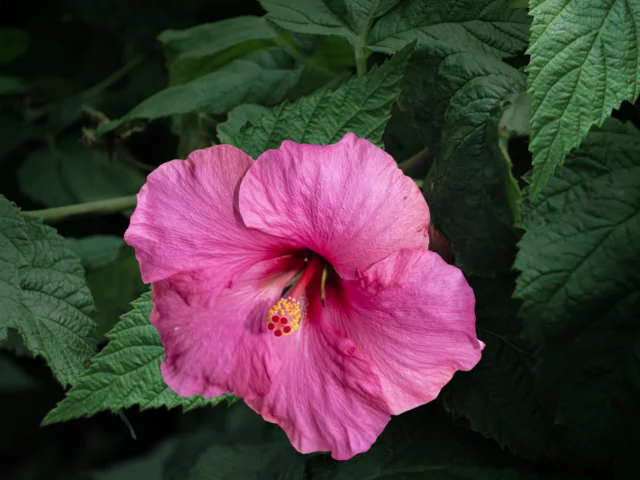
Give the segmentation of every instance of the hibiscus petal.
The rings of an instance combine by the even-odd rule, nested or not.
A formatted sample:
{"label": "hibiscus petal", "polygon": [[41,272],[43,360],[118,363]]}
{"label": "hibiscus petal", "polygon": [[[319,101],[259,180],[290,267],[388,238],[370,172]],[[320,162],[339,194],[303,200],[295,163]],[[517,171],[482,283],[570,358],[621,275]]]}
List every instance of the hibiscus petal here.
{"label": "hibiscus petal", "polygon": [[267,151],[251,166],[240,186],[239,206],[242,217],[246,225],[287,240],[296,246],[308,248],[323,256],[345,277],[353,278],[357,269],[365,269],[398,249],[427,246],[428,240],[426,230],[429,223],[429,211],[426,203],[415,183],[401,172],[391,156],[369,142],[348,132],[340,142],[327,146],[305,145],[289,141],[283,142],[280,149]]}
{"label": "hibiscus petal", "polygon": [[352,342],[332,326],[330,316],[317,303],[310,315],[314,320],[302,325],[299,330],[290,336],[272,339],[278,353],[270,358],[280,369],[273,377],[271,388],[265,397],[246,400],[249,406],[264,417],[268,421],[279,424],[287,434],[293,446],[302,453],[321,451],[330,451],[334,459],[345,460],[369,449],[390,419],[387,406],[383,398],[380,383],[368,359],[359,354]]}
{"label": "hibiscus petal", "polygon": [[470,370],[479,362],[484,344],[477,339],[475,327],[474,296],[461,271],[445,262],[439,255],[426,249],[398,251],[359,275],[357,281],[343,283],[344,288],[336,302],[343,306],[342,317],[339,321],[359,350],[367,352],[381,381],[384,395],[392,414],[398,414],[433,400],[457,370]]}
{"label": "hibiscus petal", "polygon": [[273,251],[277,243],[276,239],[245,227],[237,211],[237,188],[245,172],[253,162],[250,157],[240,150],[229,145],[221,145],[193,152],[186,161],[176,160],[164,164],[149,175],[147,181],[138,195],[138,203],[125,236],[126,242],[135,248],[143,279],[147,283],[163,280],[177,273],[208,269],[216,271],[217,284],[209,284],[209,296],[214,297],[230,278],[261,260],[276,257]]}
{"label": "hibiscus petal", "polygon": [[[170,388],[184,396],[200,394],[210,398],[229,392],[248,398],[266,394],[270,385],[270,363],[272,333],[266,330],[266,315],[268,310],[280,297],[285,286],[303,266],[303,260],[295,257],[282,257],[277,259],[260,262],[240,276],[232,286],[223,290],[212,305],[201,301],[200,292],[211,275],[189,275],[188,282],[178,274],[170,279],[153,284],[153,308],[150,319],[160,334],[166,353],[161,369],[164,379]],[[185,287],[190,281],[199,286],[195,296]]]}

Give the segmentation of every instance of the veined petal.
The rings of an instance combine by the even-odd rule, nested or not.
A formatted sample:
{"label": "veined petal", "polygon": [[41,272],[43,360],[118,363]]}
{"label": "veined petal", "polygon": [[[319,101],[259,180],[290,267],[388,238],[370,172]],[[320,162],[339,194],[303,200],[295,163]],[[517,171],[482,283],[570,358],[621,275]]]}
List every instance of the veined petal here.
{"label": "veined petal", "polygon": [[305,145],[284,141],[279,149],[265,152],[249,169],[240,186],[239,207],[245,224],[268,234],[278,236],[296,246],[310,249],[327,259],[344,277],[353,278],[357,269],[365,269],[401,248],[417,248],[428,244],[427,229],[429,222],[429,209],[416,184],[401,172],[391,156],[369,142],[348,132],[337,144],[325,146]]}
{"label": "veined petal", "polygon": [[125,236],[126,242],[135,248],[143,279],[147,283],[160,281],[178,273],[198,271],[205,269],[215,271],[217,282],[209,285],[209,295],[214,298],[219,290],[232,278],[261,260],[277,257],[278,240],[259,232],[246,229],[237,211],[237,190],[241,179],[253,161],[242,151],[229,145],[221,145],[193,152],[186,161],[176,160],[164,164],[149,175],[147,181],[138,195],[138,203]]}
{"label": "veined petal", "polygon": [[439,255],[426,249],[406,250],[395,253],[359,275],[357,281],[345,281],[339,298],[326,298],[332,304],[340,305],[338,322],[359,350],[367,353],[373,365],[373,369],[380,378],[384,396],[392,414],[396,415],[435,399],[457,370],[470,370],[479,362],[484,344],[477,339],[474,314],[475,298],[461,271],[445,262]]}
{"label": "veined petal", "polygon": [[247,400],[248,405],[270,422],[279,424],[285,431],[294,447],[302,453],[329,451],[334,459],[345,460],[369,449],[390,419],[388,408],[382,396],[381,386],[369,360],[358,352],[354,344],[332,325],[331,318],[319,304],[319,298],[310,301],[309,321],[302,325],[298,331],[290,336],[270,339],[277,351],[271,358],[274,372],[271,388],[266,396]]}
{"label": "veined petal", "polygon": [[[166,354],[161,368],[164,379],[170,388],[184,396],[200,394],[210,398],[229,392],[248,398],[266,394],[270,386],[272,345],[272,333],[267,331],[265,319],[267,311],[278,299],[287,283],[293,278],[303,265],[303,260],[295,257],[282,257],[261,262],[240,276],[230,287],[223,289],[213,304],[204,300],[202,294],[212,274],[191,275],[185,280],[179,275],[153,284],[153,308],[150,319],[159,332]],[[188,285],[194,286],[195,295],[189,290]]]}

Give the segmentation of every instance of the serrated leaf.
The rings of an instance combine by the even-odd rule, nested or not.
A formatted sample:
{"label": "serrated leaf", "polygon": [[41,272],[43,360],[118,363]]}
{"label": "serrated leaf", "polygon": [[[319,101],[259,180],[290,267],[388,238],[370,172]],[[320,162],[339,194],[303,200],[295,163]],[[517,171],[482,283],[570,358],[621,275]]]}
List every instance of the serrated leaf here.
{"label": "serrated leaf", "polygon": [[20,279],[19,270],[28,266],[28,259],[32,257],[33,246],[26,232],[26,223],[19,213],[19,208],[0,195],[0,340],[6,340],[9,327],[14,327],[17,319],[22,315],[27,315],[20,301]]}
{"label": "serrated leaf", "polygon": [[67,245],[81,260],[84,267],[90,269],[100,267],[116,260],[124,244],[124,238],[112,235],[93,235],[88,237],[78,238],[66,238]]}
{"label": "serrated leaf", "polygon": [[374,25],[368,39],[368,48],[386,53],[395,52],[411,41],[417,41],[416,50],[439,56],[447,55],[458,52],[473,52],[489,54],[500,57],[512,55],[526,48],[529,37],[529,20],[525,11],[511,8],[507,0],[461,0],[453,2],[449,0],[408,0],[402,2],[393,10]]}
{"label": "serrated leaf", "polygon": [[96,351],[96,345],[93,336],[96,324],[93,317],[95,313],[92,296],[85,282],[83,269],[79,260],[66,245],[64,239],[57,234],[55,230],[42,224],[40,220],[26,217],[26,231],[33,248],[26,257],[29,265],[19,270],[21,292],[19,301],[31,314],[19,317],[15,325],[21,335],[26,347],[34,354],[43,356],[56,377],[63,385],[72,384]]}
{"label": "serrated leaf", "polygon": [[0,65],[5,65],[11,62],[25,53],[29,46],[29,33],[25,30],[14,28],[0,28]]}
{"label": "serrated leaf", "polygon": [[247,122],[253,123],[260,118],[261,115],[269,111],[269,109],[260,105],[250,104],[243,104],[231,110],[228,114],[227,120],[217,125],[217,130],[218,138],[221,143],[231,143],[233,138]]}
{"label": "serrated leaf", "polygon": [[189,113],[208,113],[221,114],[242,103],[277,103],[298,80],[301,70],[295,67],[293,58],[281,49],[273,49],[253,53],[229,63],[222,68],[184,84],[170,87],[145,100],[123,117],[102,126],[98,129],[98,134],[103,134],[116,128],[124,123],[139,119],[153,120],[158,118]]}
{"label": "serrated leaf", "polygon": [[243,128],[233,141],[236,146],[255,158],[268,149],[278,148],[283,140],[289,139],[300,143],[325,144],[335,143],[348,131],[368,140],[380,146],[385,126],[390,116],[391,108],[400,92],[400,86],[411,49],[410,46],[395,55],[382,66],[372,69],[368,74],[351,80],[334,91],[321,90],[292,104],[283,103],[262,116],[255,125]]}
{"label": "serrated leaf", "polygon": [[628,299],[640,285],[640,249],[636,240],[640,235],[640,133],[633,125],[611,120],[603,128],[594,130],[585,140],[582,147],[567,158],[566,167],[558,171],[545,189],[528,207],[524,222],[527,231],[519,245],[520,249],[515,266],[521,272],[516,293],[524,302],[522,310],[526,335],[541,341],[551,338],[567,337],[579,331],[615,305]]}
{"label": "serrated leaf", "polygon": [[541,343],[539,373],[540,381],[548,396],[555,421],[571,455],[588,462],[611,460],[619,446],[634,435],[634,423],[630,421],[637,409],[637,390],[632,389],[638,378],[636,354],[640,343],[640,326],[637,321],[640,308],[640,248],[637,241],[640,235],[640,131],[630,124],[609,119],[601,129],[595,129],[588,135],[580,148],[569,154],[564,167],[559,168],[547,185],[529,204],[524,217],[524,225],[527,230],[520,243],[515,268],[521,271],[515,294],[524,301],[521,311],[525,334]]}
{"label": "serrated leaf", "polygon": [[345,0],[307,0],[303,2],[296,0],[260,0],[261,5],[268,13],[266,18],[287,30],[301,33],[321,35],[339,35],[347,38],[352,45],[361,47],[365,44],[369,30],[374,20],[383,15],[396,5],[401,0],[363,0],[356,2]]}
{"label": "serrated leaf", "polygon": [[531,188],[532,198],[540,193],[557,167],[563,164],[566,154],[578,146],[593,124],[601,125],[624,100],[635,101],[640,91],[640,31],[637,27],[640,23],[640,2],[633,0],[532,0],[530,13],[533,17],[529,71],[529,91],[532,95],[532,139],[530,144],[534,165]]}
{"label": "serrated leaf", "polygon": [[468,82],[477,76],[485,78],[491,75],[525,78],[522,74],[505,63],[486,55],[464,55],[460,53],[446,54],[439,56],[423,53],[416,53],[410,60],[400,103],[411,111],[418,132],[428,147],[435,152],[441,149],[445,115],[454,94]]}
{"label": "serrated leaf", "polygon": [[4,197],[0,196],[0,340],[6,340],[10,329],[18,329],[26,347],[35,355],[42,355],[62,385],[71,384],[95,352],[95,343],[92,336],[95,328],[93,300],[84,280],[83,270],[79,260],[66,246],[65,241],[52,228],[42,225],[40,220],[21,216],[18,209]]}
{"label": "serrated leaf", "polygon": [[[468,274],[490,275],[510,270],[517,240],[514,224],[519,216],[519,190],[512,177],[509,163],[500,152],[498,125],[505,99],[510,95],[525,90],[526,82],[523,74],[492,57],[478,54],[454,54],[443,61],[438,71],[438,82],[443,105],[447,105],[442,132],[442,148],[425,182],[425,191],[436,228],[448,238],[456,254],[457,264]],[[419,109],[422,104],[414,104],[413,109]]]}
{"label": "serrated leaf", "polygon": [[472,428],[493,439],[503,448],[507,448],[518,456],[533,459],[543,455],[554,456],[558,454],[558,443],[550,417],[538,395],[534,368],[538,362],[533,346],[520,339],[521,323],[516,316],[521,303],[512,299],[513,283],[512,275],[505,275],[494,279],[468,277],[476,298],[476,324],[479,338],[486,343],[480,363],[469,372],[459,372],[443,390],[441,395],[448,409],[467,418]]}
{"label": "serrated leaf", "polygon": [[109,339],[107,346],[92,360],[90,365],[67,394],[66,398],[43,419],[43,424],[51,424],[97,413],[108,410],[114,411],[138,405],[141,410],[164,407],[173,408],[180,406],[185,410],[219,404],[227,395],[209,400],[200,396],[182,397],[170,390],[163,380],[160,371],[160,365],[164,357],[164,352],[158,332],[149,322],[149,316],[152,306],[150,293],[146,293],[133,303],[133,310],[126,314],[107,335]]}

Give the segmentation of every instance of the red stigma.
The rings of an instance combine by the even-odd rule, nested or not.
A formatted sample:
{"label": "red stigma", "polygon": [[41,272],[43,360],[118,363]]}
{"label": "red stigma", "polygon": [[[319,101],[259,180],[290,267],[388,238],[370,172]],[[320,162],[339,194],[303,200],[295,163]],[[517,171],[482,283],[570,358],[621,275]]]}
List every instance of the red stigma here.
{"label": "red stigma", "polygon": [[[277,323],[280,319],[280,317],[278,316],[274,316],[272,319],[273,322]],[[284,321],[283,323],[285,323]]]}
{"label": "red stigma", "polygon": [[282,331],[280,330],[276,330],[274,333],[274,334],[276,337],[280,337],[282,335]]}
{"label": "red stigma", "polygon": [[271,330],[273,330],[275,328],[275,324],[273,323],[269,323],[268,325],[268,329]]}
{"label": "red stigma", "polygon": [[291,331],[291,327],[287,326],[285,326],[283,330],[284,330],[284,333],[289,333]]}
{"label": "red stigma", "polygon": [[288,323],[288,321],[286,317],[282,317],[281,320],[281,322],[283,325]]}

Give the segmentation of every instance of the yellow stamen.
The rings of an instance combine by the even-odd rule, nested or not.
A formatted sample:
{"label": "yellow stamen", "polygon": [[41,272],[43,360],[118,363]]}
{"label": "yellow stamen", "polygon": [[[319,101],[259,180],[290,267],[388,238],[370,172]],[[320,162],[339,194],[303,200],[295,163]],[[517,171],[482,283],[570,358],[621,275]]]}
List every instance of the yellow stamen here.
{"label": "yellow stamen", "polygon": [[266,318],[269,330],[277,337],[290,335],[296,331],[299,327],[301,319],[305,312],[305,307],[304,298],[296,299],[290,297],[279,299],[277,304],[270,309]]}

